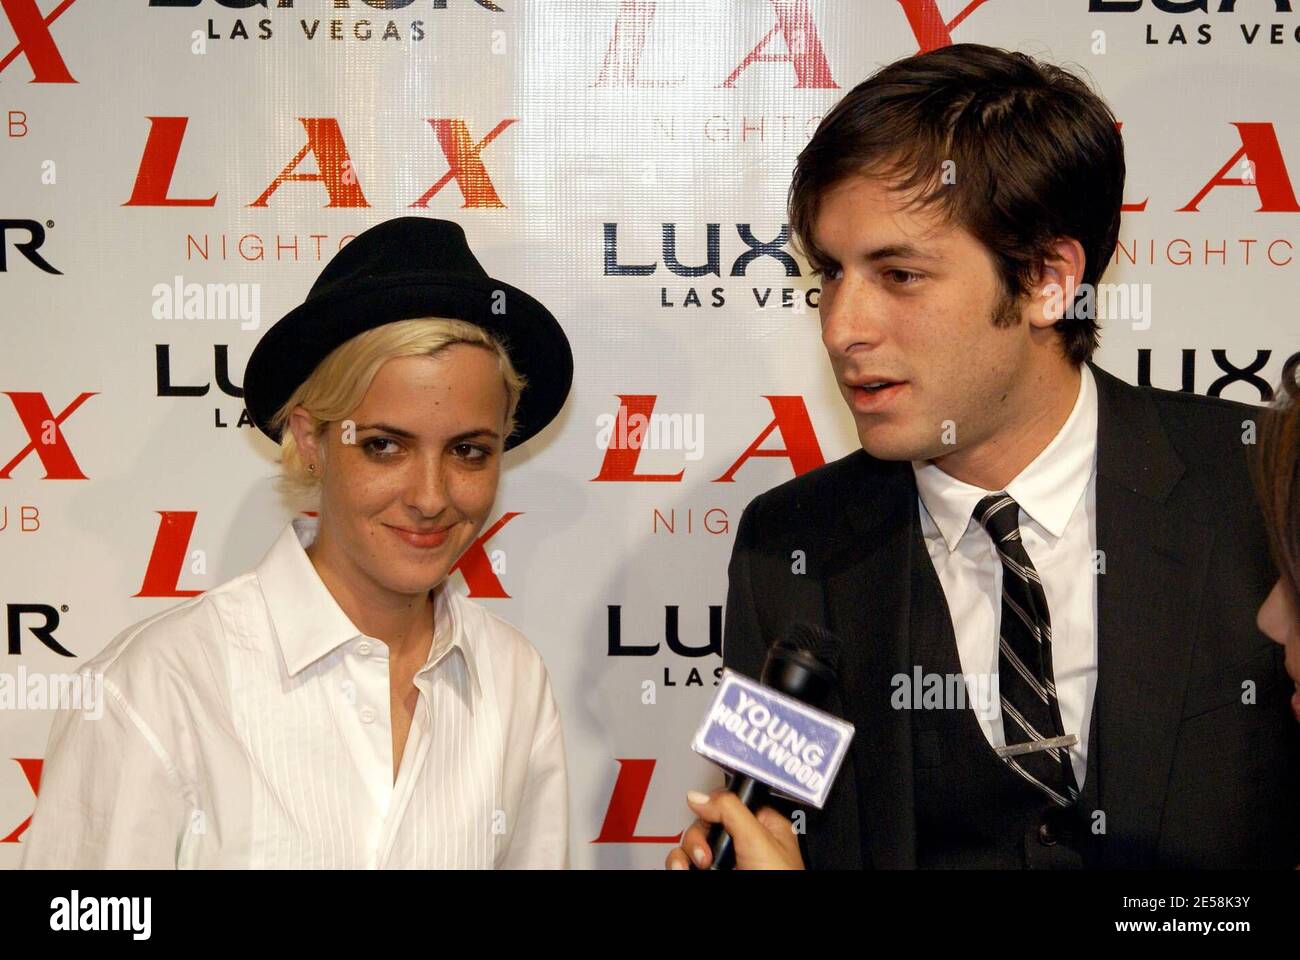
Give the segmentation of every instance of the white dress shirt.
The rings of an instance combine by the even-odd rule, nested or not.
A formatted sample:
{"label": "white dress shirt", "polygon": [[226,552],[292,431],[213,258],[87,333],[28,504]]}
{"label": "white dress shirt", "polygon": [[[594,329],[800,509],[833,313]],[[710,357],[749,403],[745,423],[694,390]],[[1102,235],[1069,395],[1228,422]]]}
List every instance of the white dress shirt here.
{"label": "white dress shirt", "polygon": [[[1071,414],[1048,446],[1004,488],[1019,504],[1018,518],[1023,545],[1043,582],[1052,628],[1052,661],[1064,733],[1079,735],[1079,743],[1069,751],[1078,786],[1084,783],[1090,719],[1097,675],[1096,586],[1093,555],[1096,548],[1096,504],[1097,388],[1088,365],[1081,365],[1080,389]],[[1006,745],[1000,708],[986,681],[982,697],[975,685],[975,677],[997,675],[1003,567],[989,534],[972,515],[976,504],[991,492],[955,479],[930,462],[913,462],[919,497],[922,532],[951,613],[962,671],[967,675],[968,700],[986,737],[994,748]]]}
{"label": "white dress shirt", "polygon": [[82,670],[103,675],[103,717],[77,711],[60,712],[53,723],[34,818],[24,841],[23,867],[492,868],[559,868],[567,866],[567,779],[561,721],[541,656],[518,630],[444,584],[437,590],[434,638],[427,661],[413,679],[419,695],[396,782],[393,773],[388,647],[360,633],[330,594],[305,552],[318,530],[317,518],[298,518],[286,527],[257,568],[122,632]]}

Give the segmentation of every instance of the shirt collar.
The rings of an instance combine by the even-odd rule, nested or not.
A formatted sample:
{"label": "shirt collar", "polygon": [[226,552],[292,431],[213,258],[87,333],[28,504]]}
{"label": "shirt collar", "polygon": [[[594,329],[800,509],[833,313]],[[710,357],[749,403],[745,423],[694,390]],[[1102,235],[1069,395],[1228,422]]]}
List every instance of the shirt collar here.
{"label": "shirt collar", "polygon": [[[1085,364],[1080,366],[1080,388],[1071,413],[1054,438],[1005,488],[1005,492],[1015,499],[1024,513],[1055,537],[1061,536],[1093,473],[1097,444],[1097,392],[1092,371]],[[975,507],[982,498],[995,491],[985,490],[952,477],[931,461],[914,461],[912,465],[920,500],[952,553],[970,524]]]}
{"label": "shirt collar", "polygon": [[[363,635],[342,609],[321,579],[306,552],[318,533],[319,517],[296,517],[286,526],[257,568],[257,574],[289,675],[293,676],[339,647]],[[426,673],[452,649],[459,649],[468,669],[475,697],[481,695],[481,685],[473,648],[466,635],[460,601],[445,580],[435,594],[435,642],[417,676]]]}
{"label": "shirt collar", "polygon": [[[474,643],[465,626],[464,599],[452,590],[449,581],[445,578],[437,589],[435,596],[435,640],[425,664],[416,675],[428,673],[445,655],[457,649],[465,663],[470,679],[471,690],[468,705],[472,714],[475,700],[483,695]],[[443,639],[450,636],[450,642]]]}

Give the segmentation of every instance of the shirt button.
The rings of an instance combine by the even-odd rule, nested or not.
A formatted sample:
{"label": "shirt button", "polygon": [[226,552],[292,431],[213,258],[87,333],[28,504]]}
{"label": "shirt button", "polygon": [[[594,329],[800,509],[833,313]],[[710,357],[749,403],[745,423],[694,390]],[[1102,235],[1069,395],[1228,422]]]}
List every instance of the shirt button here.
{"label": "shirt button", "polygon": [[357,645],[356,650],[357,654],[364,657],[369,655],[372,651],[372,645],[367,641],[362,641]]}
{"label": "shirt button", "polygon": [[1044,846],[1052,846],[1056,845],[1059,839],[1057,832],[1047,821],[1039,824],[1038,833],[1038,841]]}
{"label": "shirt button", "polygon": [[367,706],[362,708],[359,715],[362,722],[368,724],[373,723],[376,717],[375,711],[371,708]]}

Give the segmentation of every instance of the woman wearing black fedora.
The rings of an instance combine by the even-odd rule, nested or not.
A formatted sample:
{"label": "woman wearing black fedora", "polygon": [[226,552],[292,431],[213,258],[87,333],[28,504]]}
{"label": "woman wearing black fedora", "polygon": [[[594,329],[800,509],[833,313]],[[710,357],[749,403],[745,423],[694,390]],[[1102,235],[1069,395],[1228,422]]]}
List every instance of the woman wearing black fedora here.
{"label": "woman wearing black fedora", "polygon": [[24,867],[567,867],[567,778],[560,718],[542,658],[518,630],[448,587],[448,571],[474,542],[493,507],[504,451],[535,436],[559,413],[572,381],[572,358],[567,338],[548,310],[524,292],[487,276],[455,223],[414,217],[388,221],[360,234],[328,264],[302,304],[269,329],[252,354],[245,373],[245,404],[258,427],[281,446],[282,478],[289,489],[309,492],[318,516],[293,519],[255,569],[121,632],[86,668],[104,684],[103,716],[64,712],[53,723],[37,808],[25,839]]}

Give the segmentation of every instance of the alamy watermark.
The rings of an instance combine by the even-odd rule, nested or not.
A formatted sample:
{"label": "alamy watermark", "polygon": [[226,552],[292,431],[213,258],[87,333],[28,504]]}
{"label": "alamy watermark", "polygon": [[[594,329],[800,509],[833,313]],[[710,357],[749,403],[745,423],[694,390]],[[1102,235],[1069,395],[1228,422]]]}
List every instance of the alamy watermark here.
{"label": "alamy watermark", "polygon": [[917,664],[911,674],[897,673],[891,679],[892,692],[890,702],[892,709],[965,710],[968,704],[978,713],[989,713],[999,701],[999,678],[997,673],[964,674],[958,673],[927,673]]}
{"label": "alamy watermark", "polygon": [[251,331],[260,327],[260,283],[186,283],[182,275],[175,275],[171,284],[161,283],[155,285],[150,292],[153,298],[152,315],[157,320],[183,319],[188,320],[240,320],[240,330]]}
{"label": "alamy watermark", "polygon": [[1152,285],[1148,283],[1109,283],[1076,285],[1071,281],[1063,287],[1056,283],[1045,285],[1042,295],[1045,299],[1044,312],[1048,317],[1129,322],[1133,330],[1142,331],[1150,329],[1152,317]]}
{"label": "alamy watermark", "polygon": [[91,719],[98,719],[103,715],[104,695],[102,674],[85,672],[75,673],[45,673],[27,670],[26,666],[19,666],[15,674],[0,672],[0,711],[17,710],[76,710],[86,712]]}
{"label": "alamy watermark", "polygon": [[623,405],[617,414],[604,413],[596,417],[596,445],[598,449],[639,450],[683,450],[687,460],[697,461],[703,457],[704,415],[700,413],[653,413],[648,415],[636,412],[629,414]]}

